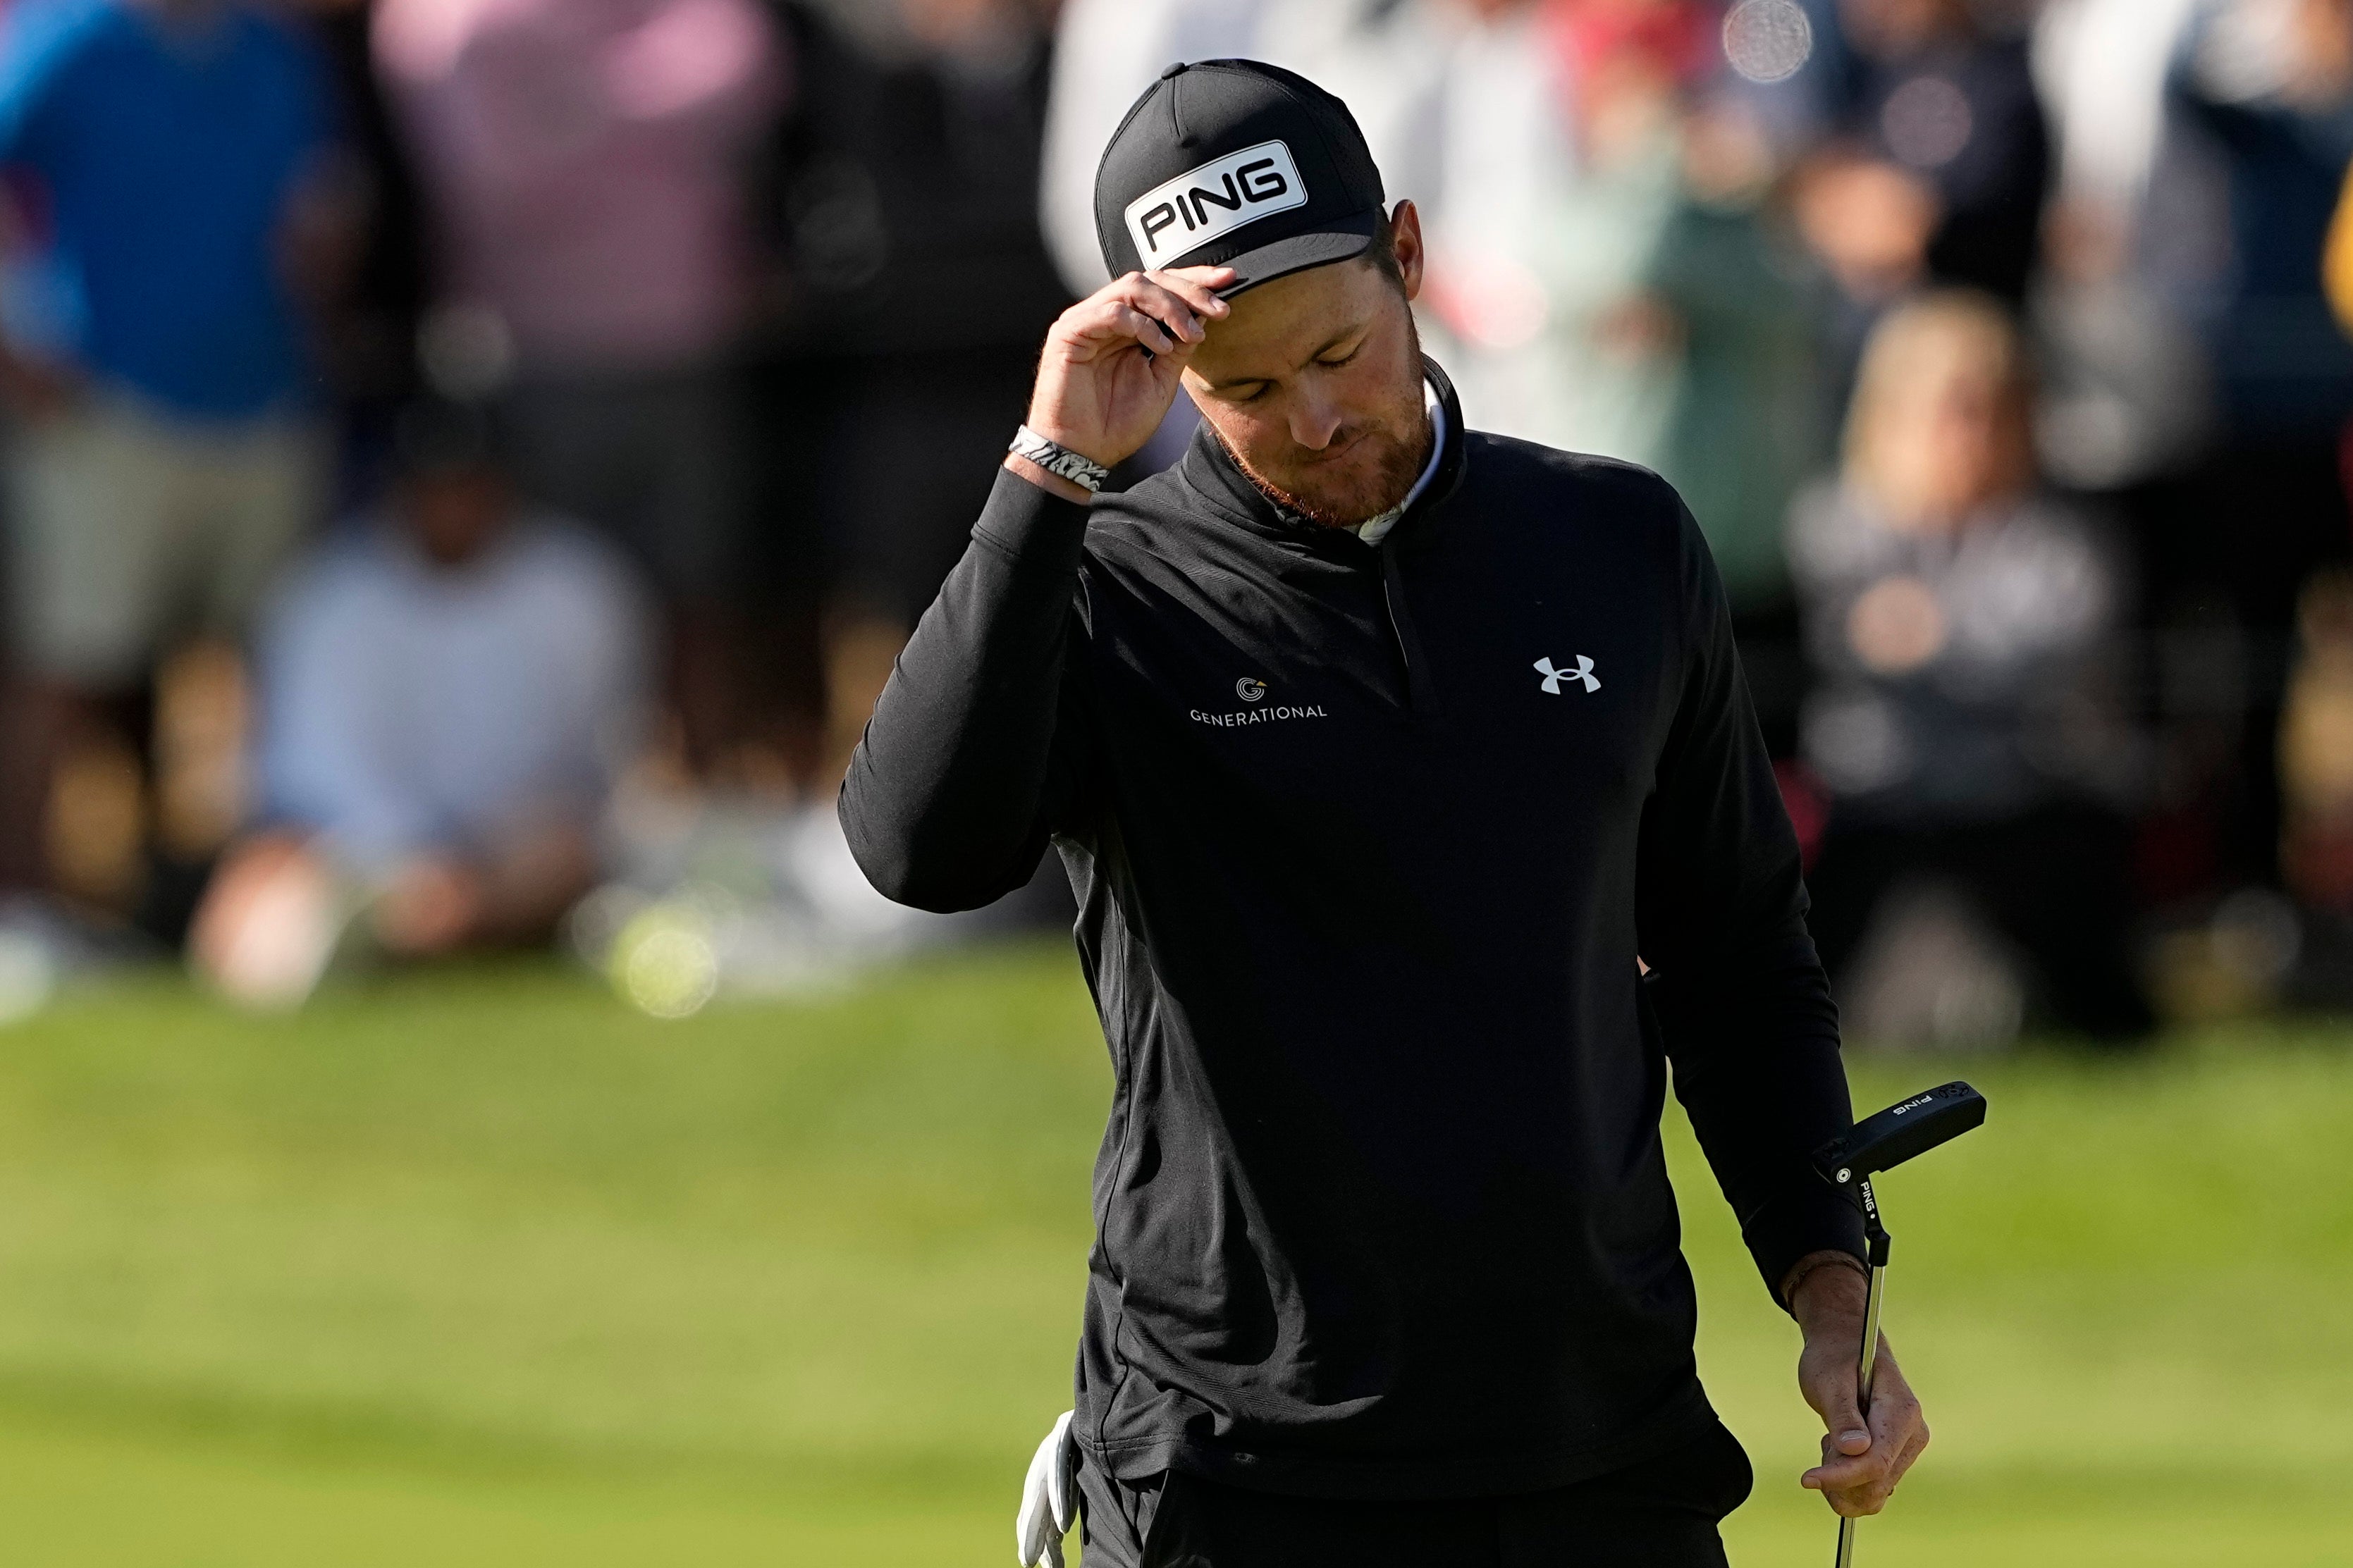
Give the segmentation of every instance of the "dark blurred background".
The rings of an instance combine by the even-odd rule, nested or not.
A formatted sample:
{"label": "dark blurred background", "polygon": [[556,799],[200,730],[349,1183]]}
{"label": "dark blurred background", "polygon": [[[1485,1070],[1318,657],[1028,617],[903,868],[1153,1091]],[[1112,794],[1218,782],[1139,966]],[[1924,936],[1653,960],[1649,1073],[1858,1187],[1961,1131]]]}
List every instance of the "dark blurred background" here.
{"label": "dark blurred background", "polygon": [[[0,1004],[28,1012],[71,977],[182,950],[232,997],[283,1006],[339,972],[557,940],[657,1014],[802,983],[975,929],[894,911],[863,889],[830,821],[838,777],[899,646],[962,548],[1054,313],[1103,279],[1090,209],[1095,157],[1127,103],[1169,60],[1250,54],[1308,72],[1356,107],[1391,190],[1421,204],[1434,245],[1422,327],[1478,426],[1652,465],[1684,490],[1717,551],[1852,1033],[1888,1045],[1995,1046],[2031,1031],[2126,1045],[2159,1023],[2353,1005],[2353,0],[13,0],[0,10],[5,680],[0,731]],[[1052,876],[981,925],[1057,919]],[[1126,483],[1179,448],[1182,404]]]}

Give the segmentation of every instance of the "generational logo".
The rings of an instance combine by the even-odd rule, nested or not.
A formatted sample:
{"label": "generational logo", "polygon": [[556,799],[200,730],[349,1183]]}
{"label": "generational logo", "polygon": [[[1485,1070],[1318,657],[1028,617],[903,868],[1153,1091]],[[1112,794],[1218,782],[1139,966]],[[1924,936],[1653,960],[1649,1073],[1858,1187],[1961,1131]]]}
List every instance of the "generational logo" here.
{"label": "generational logo", "polygon": [[1206,163],[1146,193],[1126,206],[1124,218],[1139,256],[1148,267],[1210,243],[1245,225],[1304,205],[1309,197],[1286,143],[1273,140]]}
{"label": "generational logo", "polygon": [[[1278,705],[1254,707],[1219,713],[1192,709],[1188,716],[1196,722],[1220,727],[1234,727],[1262,722],[1303,719],[1320,719],[1329,716],[1320,705]],[[1235,693],[1244,703],[1261,704],[1270,693],[1268,683],[1254,677],[1242,677],[1234,683]]]}
{"label": "generational logo", "polygon": [[1548,695],[1562,695],[1562,681],[1581,682],[1586,692],[1589,694],[1599,690],[1600,683],[1594,674],[1595,663],[1591,658],[1578,654],[1575,658],[1575,668],[1557,668],[1548,658],[1539,658],[1533,667],[1542,677],[1542,690]]}

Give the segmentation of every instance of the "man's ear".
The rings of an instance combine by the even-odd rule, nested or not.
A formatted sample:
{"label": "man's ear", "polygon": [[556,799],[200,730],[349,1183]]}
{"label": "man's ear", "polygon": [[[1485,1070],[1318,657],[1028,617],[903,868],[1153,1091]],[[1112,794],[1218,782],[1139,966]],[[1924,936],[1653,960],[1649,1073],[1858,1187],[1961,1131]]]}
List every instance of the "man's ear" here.
{"label": "man's ear", "polygon": [[1405,294],[1409,301],[1417,300],[1424,281],[1427,253],[1419,212],[1410,199],[1398,202],[1390,219],[1391,238]]}

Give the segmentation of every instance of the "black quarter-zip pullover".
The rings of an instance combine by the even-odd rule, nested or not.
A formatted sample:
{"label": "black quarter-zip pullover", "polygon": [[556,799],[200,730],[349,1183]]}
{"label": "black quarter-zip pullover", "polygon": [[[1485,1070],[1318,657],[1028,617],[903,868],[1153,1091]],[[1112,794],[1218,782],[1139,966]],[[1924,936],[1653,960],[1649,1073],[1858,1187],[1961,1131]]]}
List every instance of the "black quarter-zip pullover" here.
{"label": "black quarter-zip pullover", "polygon": [[1100,1157],[1074,1430],[1097,1464],[1131,1480],[1174,1467],[1263,1489],[1335,1497],[1443,1497],[1535,1489],[1600,1474],[1669,1447],[1712,1419],[1694,1373],[1694,1302],[1658,1130],[1669,1071],[1769,1288],[1810,1250],[1862,1248],[1857,1213],[1810,1173],[1806,1153],[1851,1122],[1833,1008],[1806,926],[1797,847],[1749,708],[1721,588],[1697,529],[1670,486],[1641,468],[1471,432],[1436,367],[1449,432],[1435,480],[1379,545],[1288,518],[1254,488],[1206,427],[1177,468],[1085,509],[1001,474],[969,548],[902,656],[848,775],[841,816],[859,862],[885,894],[932,910],[976,907],[1024,882],[1050,838],[1080,899],[1077,941],[1115,1066],[1116,1094]]}

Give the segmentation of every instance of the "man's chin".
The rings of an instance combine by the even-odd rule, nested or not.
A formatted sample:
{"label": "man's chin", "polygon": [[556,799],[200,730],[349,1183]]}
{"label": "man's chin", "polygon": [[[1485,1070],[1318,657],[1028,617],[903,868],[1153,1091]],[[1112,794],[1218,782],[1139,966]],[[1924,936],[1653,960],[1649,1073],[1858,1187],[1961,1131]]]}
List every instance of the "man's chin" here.
{"label": "man's chin", "polygon": [[1279,481],[1261,472],[1212,429],[1245,479],[1278,506],[1320,526],[1351,529],[1401,504],[1420,472],[1420,458],[1404,447],[1397,448],[1395,457],[1377,449],[1354,453],[1321,472],[1311,469]]}
{"label": "man's chin", "polygon": [[1398,504],[1411,486],[1409,478],[1402,486],[1382,483],[1386,476],[1357,478],[1349,482],[1333,483],[1332,477],[1319,476],[1316,480],[1298,479],[1290,486],[1252,475],[1261,489],[1282,506],[1313,522],[1328,527],[1353,528]]}

